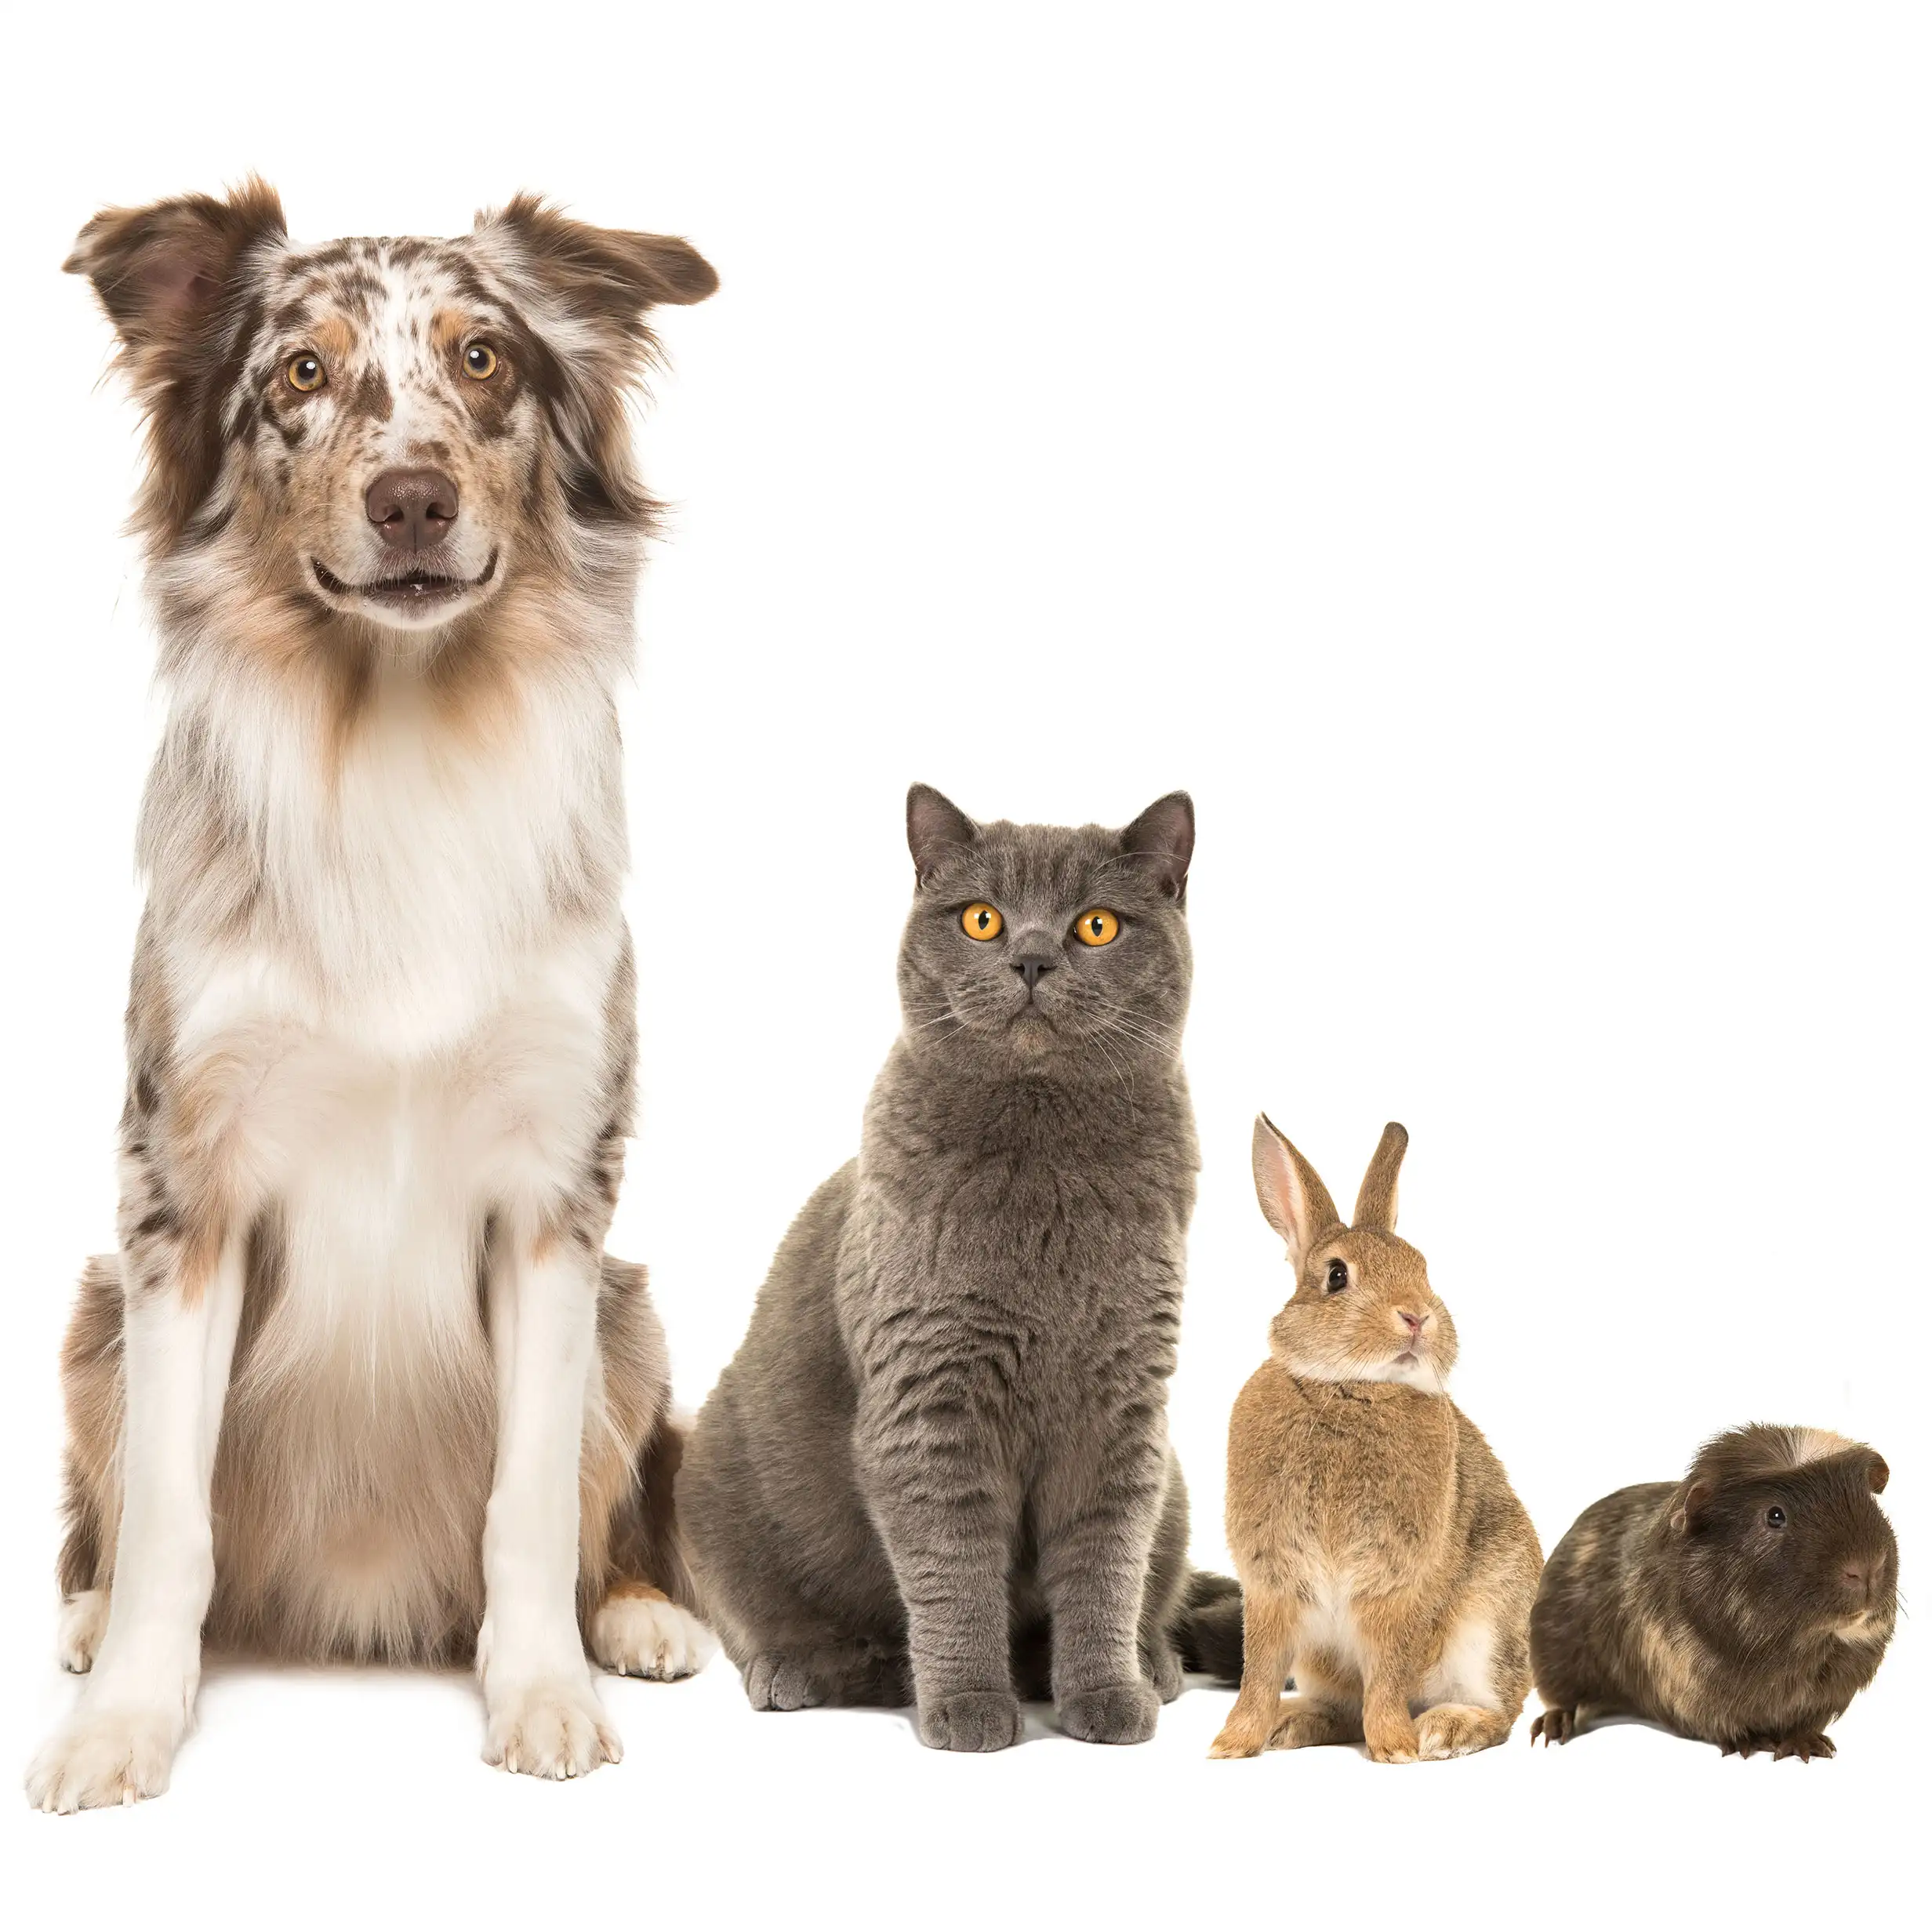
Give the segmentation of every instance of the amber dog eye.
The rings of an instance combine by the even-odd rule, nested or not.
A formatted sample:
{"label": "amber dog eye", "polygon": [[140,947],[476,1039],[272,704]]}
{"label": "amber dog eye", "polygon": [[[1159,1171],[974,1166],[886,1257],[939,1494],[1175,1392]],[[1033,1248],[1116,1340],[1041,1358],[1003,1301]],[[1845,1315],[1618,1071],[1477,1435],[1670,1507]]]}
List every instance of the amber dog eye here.
{"label": "amber dog eye", "polygon": [[1117,936],[1120,928],[1118,917],[1109,910],[1095,908],[1082,913],[1074,928],[1078,937],[1087,946],[1096,947],[1109,944]]}
{"label": "amber dog eye", "polygon": [[1003,929],[1003,917],[997,910],[989,904],[979,902],[968,906],[961,914],[962,928],[969,936],[977,940],[987,941],[997,938]]}
{"label": "amber dog eye", "polygon": [[1342,1291],[1348,1286],[1349,1278],[1346,1265],[1340,1260],[1332,1260],[1328,1266],[1325,1284],[1325,1293],[1332,1294]]}
{"label": "amber dog eye", "polygon": [[287,368],[287,379],[291,387],[302,393],[312,393],[323,387],[326,380],[325,372],[319,358],[311,354],[303,354],[292,358]]}
{"label": "amber dog eye", "polygon": [[463,361],[464,372],[476,380],[485,380],[493,375],[498,365],[498,360],[495,351],[486,343],[478,343],[471,345],[464,351]]}
{"label": "amber dog eye", "polygon": [[1772,1528],[1781,1528],[1785,1526],[1787,1520],[1786,1513],[1781,1507],[1773,1505],[1767,1510],[1765,1521]]}

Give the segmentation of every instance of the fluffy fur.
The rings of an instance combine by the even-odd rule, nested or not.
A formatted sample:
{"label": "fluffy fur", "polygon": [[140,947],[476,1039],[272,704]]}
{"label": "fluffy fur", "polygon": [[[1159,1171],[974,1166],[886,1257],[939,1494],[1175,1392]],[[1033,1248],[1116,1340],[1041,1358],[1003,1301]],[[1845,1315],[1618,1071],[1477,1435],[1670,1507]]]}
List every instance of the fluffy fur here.
{"label": "fluffy fur", "polygon": [[[1286,1244],[1297,1287],[1270,1328],[1271,1355],[1237,1397],[1229,1428],[1226,1532],[1244,1588],[1245,1658],[1241,1690],[1211,1755],[1244,1758],[1267,1749],[1362,1741],[1376,1762],[1404,1763],[1464,1755],[1502,1742],[1520,1714],[1529,1684],[1527,1629],[1542,1558],[1531,1523],[1484,1437],[1442,1391],[1458,1349],[1453,1324],[1429,1284],[1422,1255],[1393,1233],[1404,1129],[1388,1126],[1346,1226],[1313,1169],[1263,1116],[1254,1134],[1255,1178],[1264,1213]],[[1292,1673],[1298,1695],[1284,1701],[1281,1687]]]}
{"label": "fluffy fur", "polygon": [[923,1740],[947,1750],[997,1750],[1020,1738],[1019,1696],[1053,1696],[1066,1730],[1088,1741],[1138,1742],[1181,1686],[1183,1658],[1231,1653],[1239,1603],[1227,1580],[1189,1576],[1186,1494],[1164,1427],[1197,1153],[1178,1051],[1190,974],[1183,899],[1193,818],[1184,794],[1164,798],[1124,832],[974,823],[937,794],[915,786],[907,813],[918,883],[899,963],[904,1029],[871,1093],[859,1157],[819,1188],[780,1247],[744,1342],[700,1414],[679,1481],[678,1504],[706,1600],[755,1708],[915,1701]]}
{"label": "fluffy fur", "polygon": [[1593,1715],[1632,1714],[1745,1756],[1763,1749],[1778,1759],[1833,1756],[1825,1729],[1876,1674],[1892,1635],[1897,1611],[1898,1551],[1892,1528],[1875,1498],[1889,1480],[1887,1465],[1870,1448],[1827,1431],[1756,1425],[1732,1431],[1706,1444],[1681,1482],[1640,1484],[1617,1491],[1588,1508],[1551,1553],[1530,1625],[1535,1684],[1546,1705],[1531,1735],[1563,1744]]}
{"label": "fluffy fur", "polygon": [[[652,354],[647,310],[708,294],[716,277],[684,242],[591,229],[521,198],[459,238],[291,242],[274,192],[253,181],[224,201],[193,195],[89,222],[67,266],[89,278],[118,332],[125,372],[147,417],[150,462],[135,517],[147,543],[169,712],[139,837],[148,895],[132,975],[118,1255],[89,1264],[64,1360],[69,1429],[64,1657],[91,1680],[28,1775],[35,1803],[65,1810],[159,1791],[194,1702],[204,1620],[211,1638],[306,1657],[478,1658],[493,1760],[570,1776],[618,1753],[590,1680],[579,1616],[608,1666],[671,1675],[703,1652],[667,1514],[675,1448],[663,1339],[640,1270],[601,1255],[633,1109],[634,972],[617,894],[626,859],[613,685],[629,665],[634,580],[652,511],[629,452],[625,400]],[[438,521],[408,536],[376,487],[398,469],[435,478]]]}

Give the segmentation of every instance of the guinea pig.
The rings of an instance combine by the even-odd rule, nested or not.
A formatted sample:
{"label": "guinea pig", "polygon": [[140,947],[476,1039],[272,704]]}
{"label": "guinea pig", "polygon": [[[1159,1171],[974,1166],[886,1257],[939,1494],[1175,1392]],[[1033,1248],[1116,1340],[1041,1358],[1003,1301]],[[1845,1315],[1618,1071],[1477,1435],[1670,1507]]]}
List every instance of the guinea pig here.
{"label": "guinea pig", "polygon": [[1565,1743],[1589,1715],[1635,1715],[1744,1756],[1767,1749],[1778,1759],[1833,1756],[1825,1729],[1875,1676],[1895,1625],[1898,1556],[1893,1528],[1875,1499],[1890,1477],[1887,1462],[1871,1448],[1825,1430],[1753,1425],[1716,1436],[1702,1448],[1682,1482],[1643,1484],[1617,1491],[1585,1509],[1549,1557],[1532,1611],[1529,1637],[1534,1682],[1547,1708],[1532,1725],[1531,1742]]}

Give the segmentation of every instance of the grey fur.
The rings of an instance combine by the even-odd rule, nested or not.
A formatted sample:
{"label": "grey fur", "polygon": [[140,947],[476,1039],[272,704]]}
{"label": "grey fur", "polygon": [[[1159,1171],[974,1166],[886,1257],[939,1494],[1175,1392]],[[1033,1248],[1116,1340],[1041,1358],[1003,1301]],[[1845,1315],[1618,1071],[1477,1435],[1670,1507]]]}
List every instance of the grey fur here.
{"label": "grey fur", "polygon": [[[743,1343],[701,1413],[678,1480],[677,1505],[706,1607],[757,1709],[917,1701],[921,1738],[938,1748],[987,1751],[1018,1741],[1020,1694],[1053,1697],[1066,1730],[1090,1741],[1142,1741],[1198,1653],[1225,1669],[1239,1596],[1188,1573],[1186,1494],[1165,1432],[1198,1153],[1179,1052],[1191,969],[1183,902],[1193,815],[1185,794],[1162,799],[1125,831],[974,823],[934,790],[913,788],[907,825],[919,880],[898,968],[904,1026],[870,1095],[859,1157],[818,1189],[781,1245]],[[1120,916],[1119,937],[1096,948],[1074,937],[1074,921],[1096,906]],[[1004,916],[997,939],[968,938],[961,912],[983,900]],[[1031,990],[1019,968],[1044,968]]]}

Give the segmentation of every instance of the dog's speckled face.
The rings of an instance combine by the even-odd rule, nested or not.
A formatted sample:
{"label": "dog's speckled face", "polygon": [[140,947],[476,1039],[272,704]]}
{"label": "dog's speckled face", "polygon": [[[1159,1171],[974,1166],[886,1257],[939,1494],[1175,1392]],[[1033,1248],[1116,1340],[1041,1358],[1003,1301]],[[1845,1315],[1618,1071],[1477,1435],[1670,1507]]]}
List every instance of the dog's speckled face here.
{"label": "dog's speckled face", "polygon": [[387,634],[444,631],[513,587],[623,567],[653,509],[633,469],[623,409],[654,348],[645,318],[655,304],[700,300],[717,285],[714,271],[687,243],[670,238],[592,228],[521,197],[456,239],[351,239],[305,247],[290,242],[273,191],[252,182],[223,202],[195,196],[98,216],[82,232],[68,267],[89,277],[121,335],[134,389],[150,414],[151,467],[137,516],[158,557],[162,596],[207,619],[242,601],[259,626],[265,599],[287,617]]}

